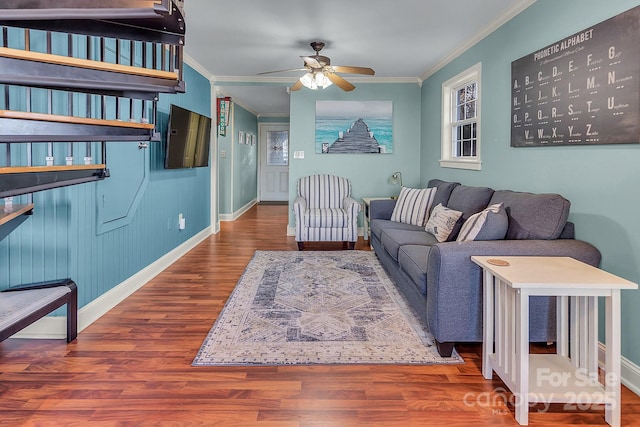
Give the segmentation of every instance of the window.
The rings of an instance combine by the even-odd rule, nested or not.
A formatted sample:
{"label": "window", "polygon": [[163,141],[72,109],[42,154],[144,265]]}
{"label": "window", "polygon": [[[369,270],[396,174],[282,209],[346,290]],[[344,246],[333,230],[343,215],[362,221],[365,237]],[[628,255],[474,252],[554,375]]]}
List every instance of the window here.
{"label": "window", "polygon": [[440,165],[444,167],[481,170],[480,150],[480,91],[481,64],[479,63],[442,84],[442,113],[443,117],[442,130],[442,152]]}

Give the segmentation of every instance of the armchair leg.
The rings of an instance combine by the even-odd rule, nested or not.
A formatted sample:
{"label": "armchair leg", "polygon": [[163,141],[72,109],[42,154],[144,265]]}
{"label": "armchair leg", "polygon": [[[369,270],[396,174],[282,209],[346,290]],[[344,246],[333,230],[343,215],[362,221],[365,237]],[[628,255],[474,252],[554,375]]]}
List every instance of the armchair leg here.
{"label": "armchair leg", "polygon": [[347,242],[347,248],[350,250],[354,250],[355,248],[355,246],[356,242]]}
{"label": "armchair leg", "polygon": [[304,250],[304,242],[300,241],[301,242],[297,242],[298,250],[300,251]]}

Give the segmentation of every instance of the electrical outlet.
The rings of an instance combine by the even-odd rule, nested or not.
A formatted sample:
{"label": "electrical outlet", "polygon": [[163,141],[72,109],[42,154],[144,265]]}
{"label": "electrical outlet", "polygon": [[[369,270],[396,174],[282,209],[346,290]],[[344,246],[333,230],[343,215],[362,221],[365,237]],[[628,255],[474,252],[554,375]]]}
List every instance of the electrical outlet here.
{"label": "electrical outlet", "polygon": [[222,158],[226,158],[227,156],[227,152],[225,150],[221,150],[220,153],[220,157]]}

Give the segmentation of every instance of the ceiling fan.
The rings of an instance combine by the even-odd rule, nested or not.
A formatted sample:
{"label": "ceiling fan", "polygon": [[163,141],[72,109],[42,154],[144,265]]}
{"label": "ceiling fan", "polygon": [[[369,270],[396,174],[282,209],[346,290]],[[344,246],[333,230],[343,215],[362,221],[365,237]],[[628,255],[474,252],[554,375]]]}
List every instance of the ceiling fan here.
{"label": "ceiling fan", "polygon": [[326,44],[318,40],[310,43],[316,54],[312,56],[300,56],[304,61],[304,68],[280,70],[258,73],[259,75],[283,72],[296,71],[307,71],[289,90],[294,91],[301,89],[304,86],[316,90],[320,87],[323,89],[333,83],[345,91],[351,91],[356,87],[336,73],[374,75],[376,71],[367,67],[362,67],[331,65],[330,58],[318,54]]}

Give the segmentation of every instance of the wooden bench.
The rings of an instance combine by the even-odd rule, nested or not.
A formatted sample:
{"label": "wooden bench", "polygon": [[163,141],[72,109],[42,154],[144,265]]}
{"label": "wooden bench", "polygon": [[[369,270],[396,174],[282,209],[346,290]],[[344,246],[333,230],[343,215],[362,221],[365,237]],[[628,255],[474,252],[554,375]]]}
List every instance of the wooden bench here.
{"label": "wooden bench", "polygon": [[8,288],[0,292],[0,342],[4,340],[60,307],[66,304],[67,314],[66,320],[67,326],[67,343],[77,338],[77,285],[69,278],[60,280],[41,282]]}

